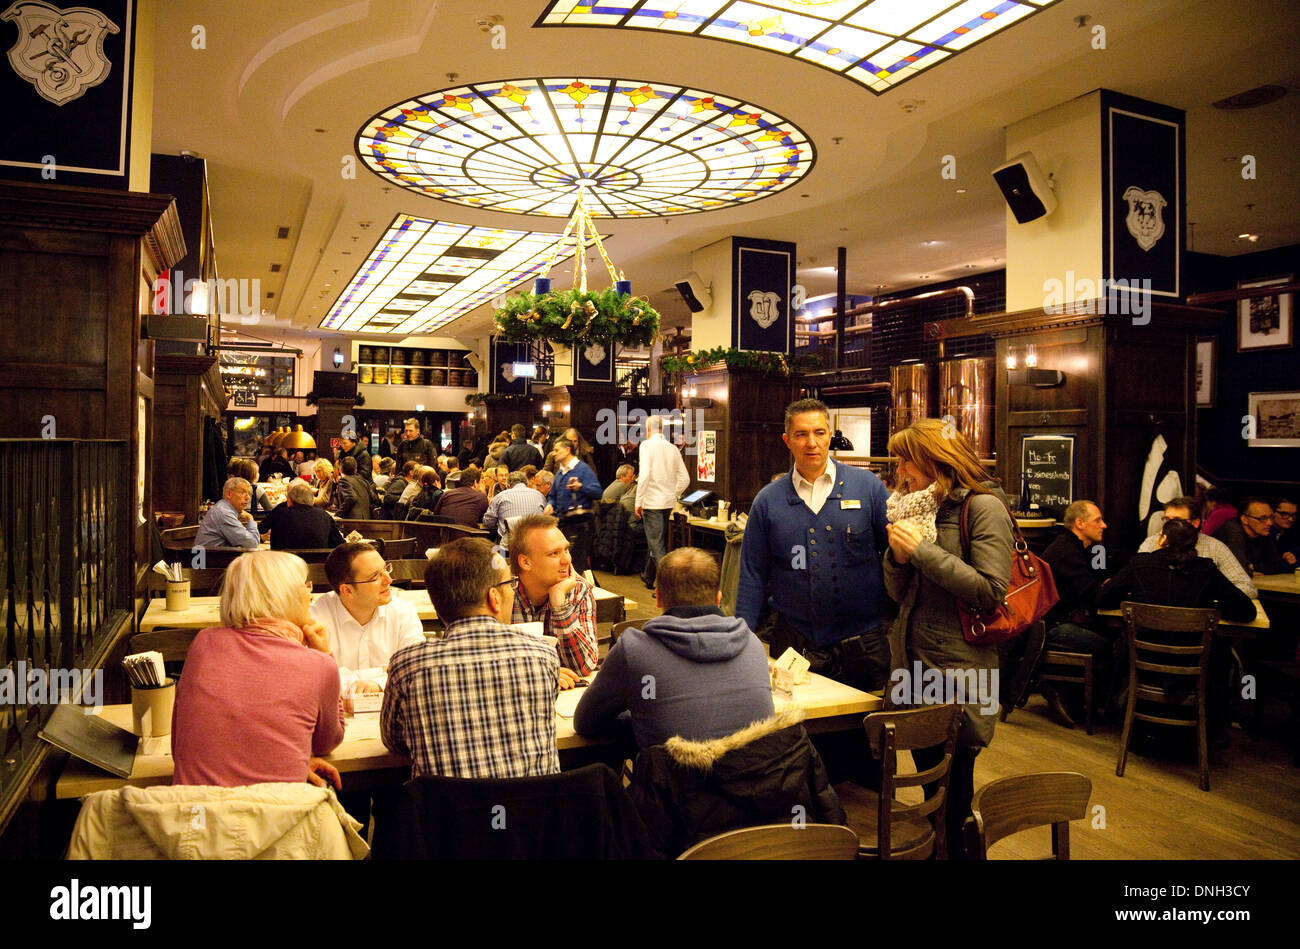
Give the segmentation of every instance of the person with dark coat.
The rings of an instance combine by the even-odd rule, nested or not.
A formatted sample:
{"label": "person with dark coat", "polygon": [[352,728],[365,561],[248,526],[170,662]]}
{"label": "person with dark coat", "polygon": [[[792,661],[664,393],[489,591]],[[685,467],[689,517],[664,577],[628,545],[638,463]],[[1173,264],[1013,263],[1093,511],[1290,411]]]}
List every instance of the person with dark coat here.
{"label": "person with dark coat", "polygon": [[373,481],[373,463],[369,452],[362,443],[357,441],[354,432],[343,434],[340,439],[338,458],[340,464],[344,458],[353,458],[359,476],[368,481]]}
{"label": "person with dark coat", "polygon": [[407,461],[416,461],[422,466],[434,466],[437,454],[432,442],[421,436],[419,420],[415,418],[409,418],[404,421],[404,427],[402,439],[396,447],[396,457],[399,463],[404,465]]}
{"label": "person with dark coat", "polygon": [[1270,535],[1273,526],[1273,511],[1268,502],[1258,498],[1248,498],[1243,504],[1239,515],[1218,528],[1212,536],[1224,543],[1232,552],[1247,573],[1280,574],[1293,572],[1294,565],[1286,561]]}
{"label": "person with dark coat", "polygon": [[427,467],[422,467],[412,476],[414,483],[419,484],[419,489],[416,493],[407,503],[407,508],[404,520],[414,520],[419,518],[422,511],[433,515],[436,511],[440,500],[446,492],[443,489],[435,469]]}
{"label": "person with dark coat", "polygon": [[335,484],[335,505],[337,514],[341,519],[370,519],[372,484],[359,474],[356,461],[351,455],[345,455],[340,462],[340,476]]}
{"label": "person with dark coat", "polygon": [[505,465],[511,473],[528,465],[533,465],[539,467],[543,464],[543,458],[539,451],[525,440],[527,432],[523,425],[517,424],[511,427],[511,441],[500,457],[499,464]]}
{"label": "person with dark coat", "polygon": [[388,519],[405,519],[405,510],[399,516],[398,507],[402,496],[420,466],[414,462],[408,462],[402,466],[401,471],[393,476],[385,487],[384,493],[382,498],[381,517]]}
{"label": "person with dark coat", "polygon": [[[888,549],[884,559],[884,582],[889,595],[900,607],[890,639],[894,676],[919,664],[928,669],[958,670],[996,684],[1000,668],[997,646],[967,643],[959,618],[958,601],[982,610],[996,608],[1009,589],[1013,545],[1013,525],[1004,495],[990,479],[966,437],[938,419],[922,419],[889,438],[888,453],[901,459],[896,469],[904,498],[921,491],[930,493],[934,522],[930,528],[924,514],[904,517],[888,525]],[[945,816],[949,859],[964,860],[963,825],[971,810],[975,758],[992,740],[998,712],[996,701],[972,701],[965,695],[961,730],[951,766]],[[943,744],[911,752],[918,770],[937,766],[945,756]],[[960,539],[961,508],[968,504],[968,551]],[[936,785],[925,786],[927,799],[937,793]],[[958,695],[948,695],[945,701],[957,701]]]}
{"label": "person with dark coat", "polygon": [[[487,495],[478,489],[480,473],[476,468],[469,468],[462,475],[457,487],[443,492],[434,509],[435,514],[452,518],[455,522],[468,527],[478,527],[489,503]],[[413,509],[416,502],[412,502]]]}
{"label": "person with dark coat", "polygon": [[334,518],[324,509],[314,506],[315,492],[305,481],[299,479],[290,483],[285,502],[273,509],[267,519],[272,549],[319,549],[332,548],[342,544],[344,540]]}
{"label": "person with dark coat", "polygon": [[270,457],[261,462],[257,472],[257,481],[264,482],[269,482],[274,474],[280,474],[286,478],[293,478],[295,473],[288,459],[287,451],[283,449],[275,449]]}
{"label": "person with dark coat", "polygon": [[808,823],[844,824],[846,817],[820,758],[802,724],[803,710],[792,708],[719,739],[697,742],[675,737],[641,752],[636,759],[629,793],[649,833],[652,843],[665,857],[673,858],[695,843],[728,830],[764,824],[789,823],[792,814],[803,813]]}

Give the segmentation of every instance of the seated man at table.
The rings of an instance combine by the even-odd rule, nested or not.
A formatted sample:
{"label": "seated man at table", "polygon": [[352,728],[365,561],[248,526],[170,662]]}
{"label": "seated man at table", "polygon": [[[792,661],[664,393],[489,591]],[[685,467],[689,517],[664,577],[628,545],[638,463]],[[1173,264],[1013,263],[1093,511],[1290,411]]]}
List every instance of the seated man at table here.
{"label": "seated man at table", "polygon": [[628,464],[621,464],[617,470],[615,480],[605,487],[601,500],[606,501],[619,501],[629,489],[635,489],[636,473],[632,465]]}
{"label": "seated man at table", "polygon": [[627,711],[638,749],[660,744],[675,736],[698,742],[724,737],[774,714],[766,650],[742,618],[725,616],[720,608],[719,565],[711,554],[689,546],[671,551],[658,563],[655,591],[656,603],[665,613],[646,621],[640,629],[627,629],[610,650],[598,675],[578,703],[573,728],[581,735],[603,735],[617,729],[618,718]]}
{"label": "seated man at table", "polygon": [[429,775],[469,778],[514,778],[558,773],[559,766],[555,729],[555,704],[558,694],[558,662],[554,647],[546,640],[506,625],[511,620],[513,585],[507,563],[482,538],[463,538],[442,546],[426,567],[425,582],[437,613],[447,626],[445,637],[400,649],[392,658],[381,718],[381,738],[390,750],[412,758],[412,778]]}
{"label": "seated man at table", "polygon": [[[1186,520],[1199,530],[1196,545],[1196,555],[1211,560],[1223,575],[1249,598],[1256,599],[1258,595],[1256,586],[1227,546],[1217,539],[1199,531],[1201,524],[1201,506],[1195,498],[1179,497],[1165,503],[1163,520],[1177,519]],[[1155,552],[1159,548],[1161,534],[1157,533],[1145,539],[1138,549],[1139,553]]]}
{"label": "seated man at table", "polygon": [[[1097,687],[1095,694],[1099,703],[1118,699],[1120,686],[1118,671],[1122,652],[1121,640],[1101,632],[1107,627],[1095,618],[1096,598],[1107,575],[1105,550],[1100,546],[1106,525],[1099,507],[1091,500],[1076,500],[1067,507],[1063,517],[1064,531],[1049,544],[1041,556],[1051,569],[1060,599],[1046,617],[1046,649],[1092,654]],[[1072,727],[1073,720],[1056,689],[1044,686],[1043,692],[1053,716],[1066,727]],[[1118,711],[1113,704],[1108,711]]]}
{"label": "seated man at table", "polygon": [[346,694],[352,691],[380,691],[390,659],[398,649],[423,642],[425,638],[416,607],[402,598],[393,596],[390,568],[372,545],[362,542],[344,543],[332,551],[325,563],[325,572],[332,591],[316,598],[311,607],[311,617],[325,628],[331,651],[338,663],[341,687]]}
{"label": "seated man at table", "polygon": [[501,539],[508,535],[508,521],[512,518],[542,513],[544,498],[527,484],[527,479],[523,471],[514,471],[507,475],[508,488],[499,492],[491,500],[483,516],[483,527],[490,531],[496,531]]}
{"label": "seated man at table", "polygon": [[203,518],[194,540],[194,547],[233,547],[255,549],[259,546],[260,540],[257,524],[247,509],[252,497],[252,488],[247,479],[236,477],[227,479],[223,487],[223,498],[214,505]]}
{"label": "seated man at table", "polygon": [[267,519],[272,549],[320,549],[336,547],[344,542],[336,521],[327,511],[314,505],[315,491],[304,480],[296,479],[288,487],[285,503],[274,508]]}
{"label": "seated man at table", "polygon": [[557,639],[560,664],[560,687],[571,688],[579,677],[594,672],[598,659],[595,598],[592,587],[574,571],[569,541],[559,529],[556,518],[541,514],[524,517],[512,530],[509,550],[511,567],[516,577],[514,584],[513,623],[543,622],[545,635]]}
{"label": "seated man at table", "polygon": [[1293,498],[1278,498],[1273,507],[1273,525],[1269,533],[1285,563],[1294,568],[1300,563],[1300,525],[1297,525],[1297,503]]}
{"label": "seated man at table", "polygon": [[1224,523],[1213,535],[1226,545],[1248,573],[1273,574],[1289,573],[1294,569],[1282,556],[1270,535],[1273,524],[1273,511],[1271,505],[1259,498],[1252,497],[1245,500],[1237,517]]}
{"label": "seated man at table", "polygon": [[486,495],[478,489],[480,474],[479,469],[471,467],[463,472],[455,486],[444,492],[438,501],[434,511],[435,514],[451,518],[456,523],[470,527],[477,527],[487,509],[489,501]]}

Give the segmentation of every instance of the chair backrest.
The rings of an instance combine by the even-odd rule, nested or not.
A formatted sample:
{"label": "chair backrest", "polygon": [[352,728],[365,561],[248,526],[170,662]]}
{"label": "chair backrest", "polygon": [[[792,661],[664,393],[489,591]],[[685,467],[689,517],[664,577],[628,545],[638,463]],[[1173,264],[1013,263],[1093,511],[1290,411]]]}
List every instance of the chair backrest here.
{"label": "chair backrest", "polygon": [[722,833],[694,845],[679,855],[678,860],[851,860],[857,858],[858,836],[848,827],[826,824],[810,824],[800,827],[787,823],[765,826],[743,828]]}
{"label": "chair backrest", "polygon": [[[1134,683],[1149,681],[1153,676],[1178,675],[1196,677],[1202,687],[1207,673],[1211,643],[1219,622],[1218,610],[1175,607],[1126,601],[1121,605],[1129,645],[1130,681]],[[1156,661],[1161,655],[1185,658],[1182,664]],[[1151,632],[1171,635],[1149,636]],[[1200,641],[1194,641],[1191,634],[1196,634]]]}
{"label": "chair backrest", "polygon": [[632,628],[638,628],[646,622],[642,619],[634,619],[632,620],[625,620],[613,625],[610,632],[610,646],[612,647],[625,630]]}
{"label": "chair backrest", "polygon": [[198,524],[160,530],[160,538],[163,546],[175,549],[191,549],[199,528]]}
{"label": "chair backrest", "polygon": [[358,531],[362,536],[372,539],[398,539],[401,535],[400,523],[391,520],[379,519],[339,519],[339,528],[341,532],[345,536],[353,530]]}
{"label": "chair backrest", "polygon": [[[190,593],[194,596],[219,594],[225,574],[224,568],[211,568],[198,569],[186,567],[182,569],[182,578],[190,580],[191,584]],[[153,598],[165,596],[167,580],[151,570],[149,574],[149,595]]]}
{"label": "chair backrest", "polygon": [[424,574],[429,562],[427,558],[392,559],[392,578],[395,585],[413,589],[424,589]]}
{"label": "chair backrest", "polygon": [[1085,819],[1092,788],[1091,781],[1084,775],[1073,772],[1049,772],[1013,776],[993,781],[981,788],[974,797],[971,816],[965,824],[967,852],[971,859],[987,860],[987,849],[999,840],[1025,829],[1047,825],[1052,826],[1052,851],[1057,860],[1069,860],[1069,821]]}
{"label": "chair backrest", "polygon": [[129,647],[132,654],[149,651],[157,651],[163,654],[164,662],[183,663],[194,639],[201,630],[196,628],[158,628],[152,630],[135,634],[129,639]]}
{"label": "chair backrest", "polygon": [[[319,564],[323,564],[332,552],[334,548],[294,548],[283,551],[299,557],[305,561],[308,565]],[[382,557],[384,552],[376,545],[378,551]]]}
{"label": "chair backrest", "polygon": [[386,560],[395,561],[413,557],[416,553],[417,539],[413,537],[399,539],[393,538],[383,538],[383,549],[382,554]]}
{"label": "chair backrest", "polygon": [[[963,711],[960,705],[936,705],[908,710],[874,713],[866,716],[863,723],[871,749],[881,760],[882,779],[877,824],[878,852],[881,859],[891,859],[891,827],[894,819],[904,817],[929,817],[933,826],[935,852],[939,859],[946,859],[945,815],[948,781]],[[899,774],[897,770],[897,752],[939,746],[945,747],[942,760],[931,768],[909,774]],[[896,789],[932,784],[939,784],[937,793],[919,804],[905,804],[895,799]]]}

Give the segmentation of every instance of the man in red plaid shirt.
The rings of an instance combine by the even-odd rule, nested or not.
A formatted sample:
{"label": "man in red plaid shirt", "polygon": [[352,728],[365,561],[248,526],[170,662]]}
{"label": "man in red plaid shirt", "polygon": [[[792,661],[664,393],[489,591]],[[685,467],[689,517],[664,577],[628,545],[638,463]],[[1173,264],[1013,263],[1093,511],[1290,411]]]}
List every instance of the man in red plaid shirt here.
{"label": "man in red plaid shirt", "polygon": [[521,519],[511,532],[510,554],[511,568],[515,572],[513,622],[544,622],[544,633],[557,639],[560,664],[560,689],[573,688],[579,677],[594,672],[598,660],[595,598],[591,586],[574,572],[569,541],[559,529],[557,518],[547,515],[531,515]]}

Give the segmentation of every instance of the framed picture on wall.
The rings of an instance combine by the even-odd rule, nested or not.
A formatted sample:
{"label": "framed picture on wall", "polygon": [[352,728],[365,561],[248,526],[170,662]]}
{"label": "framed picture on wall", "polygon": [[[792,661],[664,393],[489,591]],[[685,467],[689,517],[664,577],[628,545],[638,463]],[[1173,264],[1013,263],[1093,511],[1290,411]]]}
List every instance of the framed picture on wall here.
{"label": "framed picture on wall", "polygon": [[1300,447],[1300,391],[1261,393],[1253,392],[1248,395],[1248,412],[1255,421],[1255,438],[1248,440],[1249,447]]}
{"label": "framed picture on wall", "polygon": [[[1238,301],[1238,352],[1287,348],[1293,345],[1292,294],[1274,294]],[[1289,275],[1282,277],[1239,282],[1238,289],[1250,289],[1289,284],[1293,278]]]}
{"label": "framed picture on wall", "polygon": [[1217,367],[1217,339],[1213,337],[1202,337],[1197,339],[1196,350],[1195,381],[1196,391],[1196,407],[1201,408],[1212,408],[1215,402],[1216,388],[1215,384]]}

